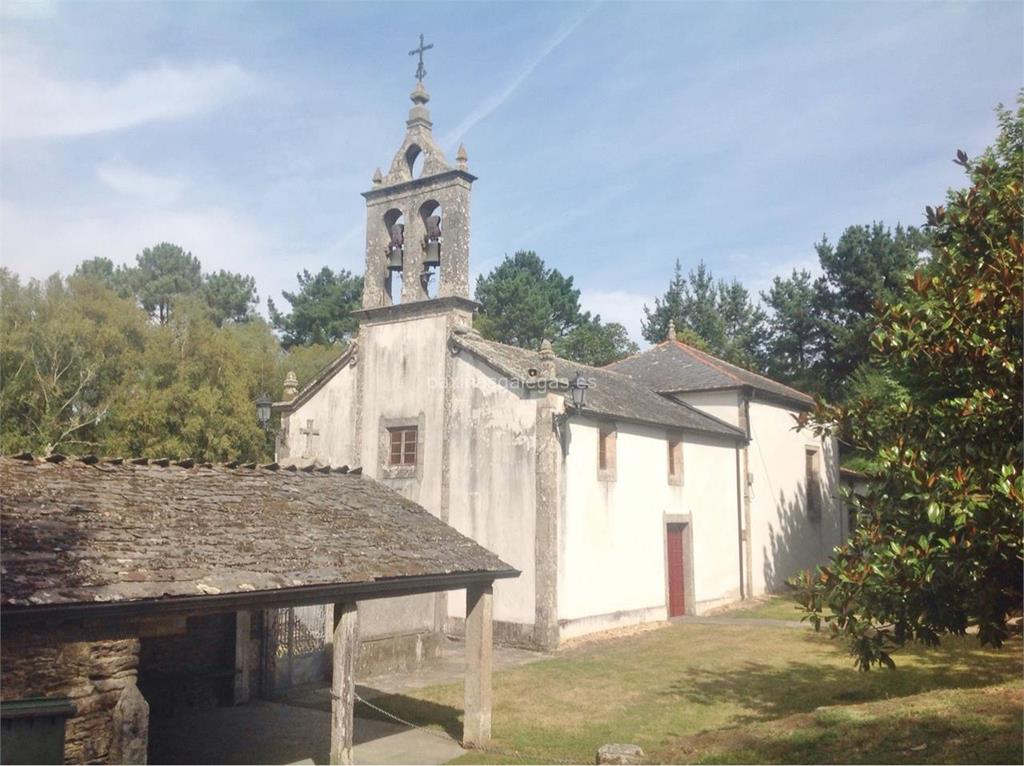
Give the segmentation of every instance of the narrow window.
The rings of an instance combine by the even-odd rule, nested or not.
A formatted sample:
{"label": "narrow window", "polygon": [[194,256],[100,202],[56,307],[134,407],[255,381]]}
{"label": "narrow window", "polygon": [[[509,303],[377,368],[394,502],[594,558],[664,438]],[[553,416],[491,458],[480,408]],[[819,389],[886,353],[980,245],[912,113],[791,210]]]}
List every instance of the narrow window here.
{"label": "narrow window", "polygon": [[805,483],[807,494],[807,513],[809,518],[813,520],[821,520],[821,495],[819,478],[818,451],[808,448],[805,452]]}
{"label": "narrow window", "polygon": [[682,443],[681,439],[669,437],[668,442],[668,479],[670,483],[682,484],[683,468]]}
{"label": "narrow window", "polygon": [[599,478],[603,480],[614,480],[616,467],[616,432],[613,427],[602,427],[599,431],[598,458]]}
{"label": "narrow window", "polygon": [[394,466],[408,465],[413,467],[417,462],[417,427],[389,428],[390,446],[389,465]]}

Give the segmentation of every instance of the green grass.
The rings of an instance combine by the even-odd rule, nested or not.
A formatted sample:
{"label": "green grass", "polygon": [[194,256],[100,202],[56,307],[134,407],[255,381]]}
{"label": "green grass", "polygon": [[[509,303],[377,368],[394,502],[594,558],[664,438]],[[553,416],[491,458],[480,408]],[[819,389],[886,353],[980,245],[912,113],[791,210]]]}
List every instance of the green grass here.
{"label": "green grass", "polygon": [[771,596],[764,600],[760,600],[751,605],[719,612],[714,616],[727,617],[799,621],[804,613],[794,600],[787,596]]}
{"label": "green grass", "polygon": [[[493,729],[495,752],[471,752],[460,760],[466,763],[553,762],[561,759],[590,764],[599,745],[611,742],[638,743],[655,762],[862,762],[1021,762],[1021,641],[1015,640],[999,651],[982,649],[973,638],[947,640],[937,650],[908,649],[897,655],[898,669],[858,673],[843,646],[813,632],[773,626],[681,624],[643,634],[579,646],[546,660],[494,674]],[[382,707],[419,723],[439,726],[458,738],[461,733],[462,687],[458,684],[417,690],[376,700]],[[900,713],[900,737],[891,737],[887,720]],[[937,732],[955,732],[956,747],[942,745]],[[913,751],[919,739],[931,749]]]}

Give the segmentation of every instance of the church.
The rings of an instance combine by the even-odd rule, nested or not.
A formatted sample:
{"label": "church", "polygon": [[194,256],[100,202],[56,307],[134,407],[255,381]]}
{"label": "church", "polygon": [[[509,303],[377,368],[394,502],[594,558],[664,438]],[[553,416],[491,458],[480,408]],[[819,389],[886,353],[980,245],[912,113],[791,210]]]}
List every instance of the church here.
{"label": "church", "polygon": [[[433,137],[428,95],[421,78],[413,91],[404,137],[386,173],[376,170],[366,200],[365,278],[358,334],[334,362],[300,389],[291,373],[275,409],[281,416],[276,458],[283,465],[350,466],[403,494],[523,573],[518,579],[496,582],[493,608],[495,641],[548,650],[575,636],[710,610],[781,588],[787,576],[823,561],[847,532],[838,493],[837,444],[794,429],[795,416],[813,406],[809,396],[678,342],[672,328],[662,344],[604,368],[592,368],[555,356],[548,341],[533,350],[485,340],[472,327],[478,306],[470,297],[470,202],[474,176],[462,145],[451,164]],[[362,655],[401,668],[436,654],[442,637],[463,633],[464,592],[452,591],[360,604]]]}

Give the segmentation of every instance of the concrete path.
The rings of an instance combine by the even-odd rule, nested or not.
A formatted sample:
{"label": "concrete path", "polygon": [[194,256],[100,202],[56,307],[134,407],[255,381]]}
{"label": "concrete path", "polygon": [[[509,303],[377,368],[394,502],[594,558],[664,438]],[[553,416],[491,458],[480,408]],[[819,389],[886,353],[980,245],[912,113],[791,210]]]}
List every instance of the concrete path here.
{"label": "concrete path", "polygon": [[[330,750],[330,690],[327,686],[296,690],[275,701],[257,700],[244,705],[192,711],[171,719],[152,719],[150,732],[152,763],[179,764],[327,764]],[[355,717],[354,758],[356,764],[443,764],[465,753],[456,740],[462,734],[457,719],[463,711],[445,707],[438,709],[438,722],[449,731],[413,729],[387,721]],[[465,669],[464,643],[448,639],[442,647],[440,658],[418,670],[358,678],[356,693],[366,700],[429,686],[463,682]],[[495,671],[545,659],[550,655],[496,645],[493,657]]]}

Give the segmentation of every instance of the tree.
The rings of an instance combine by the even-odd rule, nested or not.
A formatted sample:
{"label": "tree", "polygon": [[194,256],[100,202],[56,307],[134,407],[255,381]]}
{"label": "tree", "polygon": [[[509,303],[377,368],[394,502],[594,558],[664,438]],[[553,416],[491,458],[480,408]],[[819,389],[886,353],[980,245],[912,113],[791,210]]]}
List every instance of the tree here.
{"label": "tree", "polygon": [[822,332],[823,373],[826,390],[834,397],[841,396],[846,379],[869,355],[870,339],[878,306],[888,304],[904,295],[907,278],[919,263],[922,254],[928,247],[928,236],[914,227],[889,229],[881,221],[867,225],[849,226],[834,245],[825,237],[815,246],[823,274],[816,285],[818,309]]}
{"label": "tree", "polygon": [[26,450],[38,453],[100,451],[109,431],[109,414],[119,406],[121,384],[135,374],[148,327],[146,316],[130,300],[121,297],[94,280],[76,276],[65,282],[57,274],[42,283],[33,280],[25,286],[8,270],[0,268],[0,348],[0,420],[3,424],[0,447],[4,453]]}
{"label": "tree", "polygon": [[209,308],[214,322],[219,327],[228,322],[244,322],[252,319],[259,300],[256,291],[254,277],[222,270],[215,273],[208,274],[203,277],[201,293],[205,302]]}
{"label": "tree", "polygon": [[1024,92],[1015,113],[998,108],[1001,131],[996,143],[975,161],[958,151],[956,162],[965,168],[971,186],[948,194],[946,207],[927,208],[928,233],[932,236],[932,260],[916,269],[907,292],[878,315],[872,335],[873,364],[901,386],[906,395],[858,398],[839,406],[820,406],[809,423],[819,433],[838,428],[845,439],[870,456],[868,493],[859,503],[858,527],[826,566],[799,579],[800,598],[813,623],[846,638],[861,668],[893,663],[891,651],[913,641],[933,646],[944,633],[962,635],[973,625],[982,644],[999,646],[1008,635],[1007,618],[1020,610],[1024,489],[1020,438],[1024,425],[1020,394],[1024,386],[1022,329],[1024,266],[1022,186],[1024,175]]}
{"label": "tree", "polygon": [[638,352],[639,348],[630,338],[624,326],[618,323],[602,323],[599,315],[573,329],[553,343],[554,351],[561,357],[591,366],[603,366],[619,360],[631,354]]}
{"label": "tree", "polygon": [[821,392],[820,377],[822,333],[820,313],[818,309],[818,295],[813,278],[807,270],[794,270],[789,278],[774,277],[770,290],[761,293],[762,300],[770,310],[765,353],[766,371],[772,377],[807,392]]}
{"label": "tree", "polygon": [[573,286],[573,276],[564,276],[556,269],[548,269],[541,258],[533,251],[518,251],[511,258],[507,257],[489,274],[478,278],[475,293],[476,300],[482,305],[482,312],[476,323],[477,330],[486,338],[521,347],[536,349],[543,339],[558,339],[590,320],[590,315],[581,311],[579,300],[580,291]]}
{"label": "tree", "polygon": [[198,294],[202,284],[201,265],[198,259],[177,245],[165,242],[150,248],[145,248],[142,253],[136,256],[137,265],[131,272],[130,279],[133,291],[143,308],[161,324],[169,322],[172,303],[181,296]]}
{"label": "tree", "polygon": [[299,286],[298,292],[282,291],[282,296],[291,304],[291,312],[287,314],[280,313],[272,300],[268,298],[268,308],[273,326],[282,332],[284,348],[308,344],[334,344],[348,339],[358,328],[358,322],[352,313],[360,307],[363,282],[362,278],[354,276],[347,270],[340,270],[336,273],[324,266],[315,276],[306,270],[297,275]]}
{"label": "tree", "polygon": [[230,328],[217,328],[210,319],[206,306],[196,298],[178,297],[173,313],[165,324],[149,327],[148,339],[136,375],[124,383],[124,394],[118,407],[110,412],[108,447],[114,454],[179,458],[193,457],[208,460],[252,459],[266,455],[267,444],[266,435],[257,423],[253,399],[256,382],[248,372],[245,357]]}
{"label": "tree", "polygon": [[73,276],[98,282],[122,297],[128,297],[132,296],[131,270],[122,265],[115,266],[112,260],[104,257],[96,257],[81,262],[75,269]]}
{"label": "tree", "polygon": [[654,344],[665,340],[669,319],[674,322],[678,332],[701,339],[707,351],[736,364],[752,368],[761,368],[766,316],[762,310],[752,302],[748,291],[736,279],[728,283],[723,280],[716,281],[703,261],[684,278],[678,260],[675,265],[673,277],[664,296],[655,300],[653,311],[645,305],[642,331],[645,338]]}

